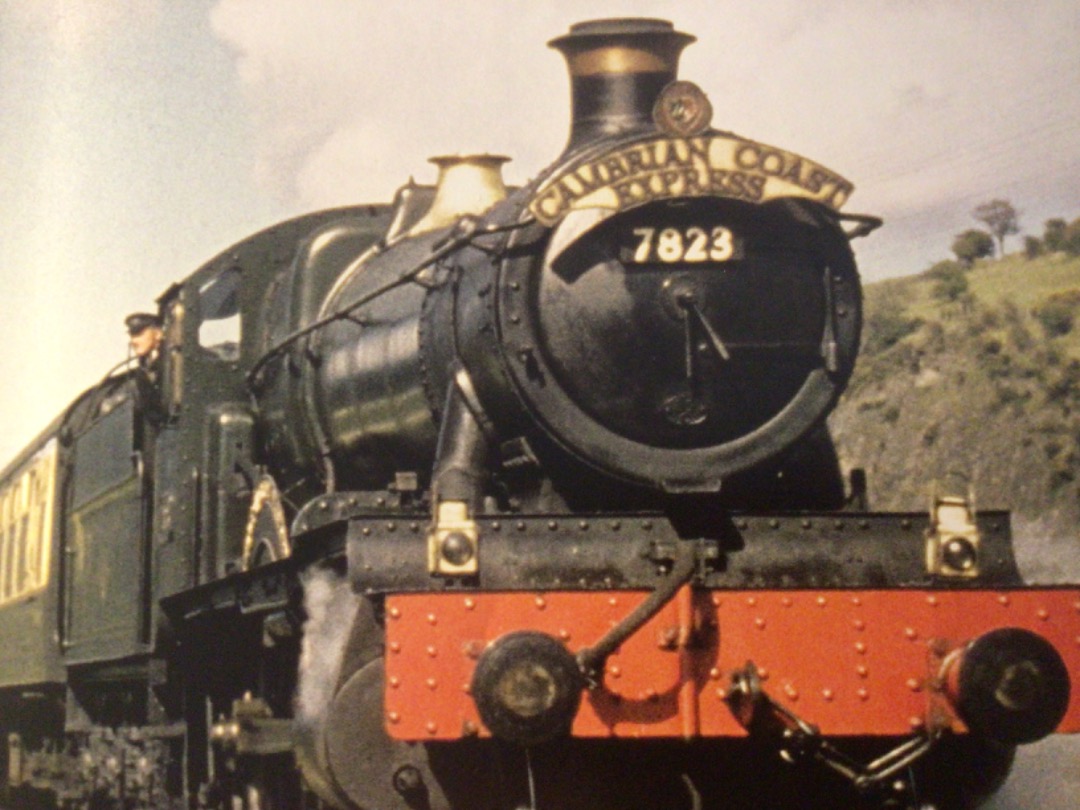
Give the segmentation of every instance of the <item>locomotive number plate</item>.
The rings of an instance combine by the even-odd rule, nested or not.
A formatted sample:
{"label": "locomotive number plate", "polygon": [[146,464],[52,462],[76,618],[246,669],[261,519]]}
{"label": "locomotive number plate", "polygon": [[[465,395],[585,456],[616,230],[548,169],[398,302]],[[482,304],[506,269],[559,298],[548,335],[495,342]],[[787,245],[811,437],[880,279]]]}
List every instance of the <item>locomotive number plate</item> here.
{"label": "locomotive number plate", "polygon": [[683,264],[721,263],[742,257],[741,242],[728,227],[722,226],[691,225],[682,227],[637,227],[620,237],[619,258],[625,264]]}

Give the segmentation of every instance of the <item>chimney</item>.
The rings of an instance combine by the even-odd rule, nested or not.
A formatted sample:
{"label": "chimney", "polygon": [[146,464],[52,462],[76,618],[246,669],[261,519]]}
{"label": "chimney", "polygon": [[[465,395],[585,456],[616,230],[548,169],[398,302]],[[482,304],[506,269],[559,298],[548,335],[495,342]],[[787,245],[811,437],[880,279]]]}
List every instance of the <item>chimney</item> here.
{"label": "chimney", "polygon": [[571,80],[572,112],[571,132],[564,156],[595,138],[617,134],[652,125],[652,109],[662,89],[676,79],[680,52],[697,38],[674,30],[672,23],[659,19],[629,18],[590,21],[573,25],[568,33],[549,42],[549,46],[559,51],[566,59]]}

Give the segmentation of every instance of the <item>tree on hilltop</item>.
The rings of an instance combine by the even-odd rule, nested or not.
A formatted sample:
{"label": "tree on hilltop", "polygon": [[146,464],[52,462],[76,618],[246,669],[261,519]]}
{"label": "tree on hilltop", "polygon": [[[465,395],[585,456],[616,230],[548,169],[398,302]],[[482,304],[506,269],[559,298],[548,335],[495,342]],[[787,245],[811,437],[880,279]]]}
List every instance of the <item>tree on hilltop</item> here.
{"label": "tree on hilltop", "polygon": [[971,266],[976,259],[992,256],[994,252],[994,244],[993,239],[989,233],[978,229],[969,229],[956,236],[951,249],[959,261],[967,267]]}
{"label": "tree on hilltop", "polygon": [[1024,237],[1024,252],[1025,258],[1031,260],[1043,255],[1044,251],[1044,243],[1037,237],[1029,235]]}
{"label": "tree on hilltop", "polygon": [[1074,256],[1080,255],[1080,218],[1077,218],[1068,224],[1063,233],[1063,249],[1070,254]]}
{"label": "tree on hilltop", "polygon": [[985,224],[998,242],[999,250],[999,256],[1004,256],[1004,236],[1019,233],[1019,213],[1009,201],[1001,199],[995,199],[975,207],[972,213],[973,218]]}
{"label": "tree on hilltop", "polygon": [[1053,218],[1046,221],[1044,227],[1043,245],[1048,252],[1055,252],[1065,250],[1066,239],[1065,234],[1067,227],[1066,219],[1058,218]]}

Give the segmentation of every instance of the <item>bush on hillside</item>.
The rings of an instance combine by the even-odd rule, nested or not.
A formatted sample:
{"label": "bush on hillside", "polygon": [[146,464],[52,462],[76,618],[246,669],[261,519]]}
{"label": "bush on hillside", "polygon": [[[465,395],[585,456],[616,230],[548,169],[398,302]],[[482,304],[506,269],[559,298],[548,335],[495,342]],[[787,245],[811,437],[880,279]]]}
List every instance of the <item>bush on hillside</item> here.
{"label": "bush on hillside", "polygon": [[923,323],[921,319],[908,316],[904,310],[887,306],[877,308],[868,315],[865,326],[865,339],[863,350],[866,354],[873,355],[892,347],[904,338],[918,330]]}
{"label": "bush on hillside", "polygon": [[1009,321],[1007,332],[1009,338],[1013,346],[1021,352],[1028,352],[1034,349],[1038,342],[1023,320]]}
{"label": "bush on hillside", "polygon": [[887,282],[875,289],[876,294],[866,298],[864,314],[863,339],[861,354],[865,356],[874,356],[892,347],[919,329],[922,324],[921,319],[908,315],[907,308],[909,298],[907,294],[899,292],[895,284]]}
{"label": "bush on hillside", "polygon": [[1000,256],[1004,256],[1004,236],[1020,233],[1019,213],[1009,201],[1002,199],[995,199],[989,202],[979,205],[972,213],[973,218],[985,224],[993,236],[998,242]]}
{"label": "bush on hillside", "polygon": [[1078,314],[1080,314],[1080,290],[1069,290],[1051,295],[1044,302],[1034,309],[1032,314],[1040,323],[1047,337],[1051,338],[1063,336],[1072,331]]}
{"label": "bush on hillside", "polygon": [[1075,401],[1080,399],[1080,361],[1072,360],[1051,376],[1045,388],[1048,401],[1058,403],[1072,410],[1074,405],[1079,404]]}
{"label": "bush on hillside", "polygon": [[927,272],[927,276],[935,281],[931,294],[937,300],[947,302],[956,302],[968,291],[969,285],[964,266],[961,263],[949,260],[945,260],[937,263]]}

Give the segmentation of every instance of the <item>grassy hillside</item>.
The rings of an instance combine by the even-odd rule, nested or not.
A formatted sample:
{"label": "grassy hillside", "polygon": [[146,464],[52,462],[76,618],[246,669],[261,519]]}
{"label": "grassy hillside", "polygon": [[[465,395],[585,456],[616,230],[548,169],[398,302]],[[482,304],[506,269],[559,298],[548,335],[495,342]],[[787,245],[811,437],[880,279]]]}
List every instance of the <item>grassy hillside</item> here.
{"label": "grassy hillside", "polygon": [[934,481],[956,480],[955,472],[972,480],[979,508],[1012,507],[1022,563],[1030,577],[1080,576],[1080,259],[1057,254],[1029,260],[1019,256],[977,263],[975,268],[939,267],[921,275],[877,283],[866,288],[863,350],[849,389],[830,421],[845,468],[866,468],[873,509],[925,509]]}

